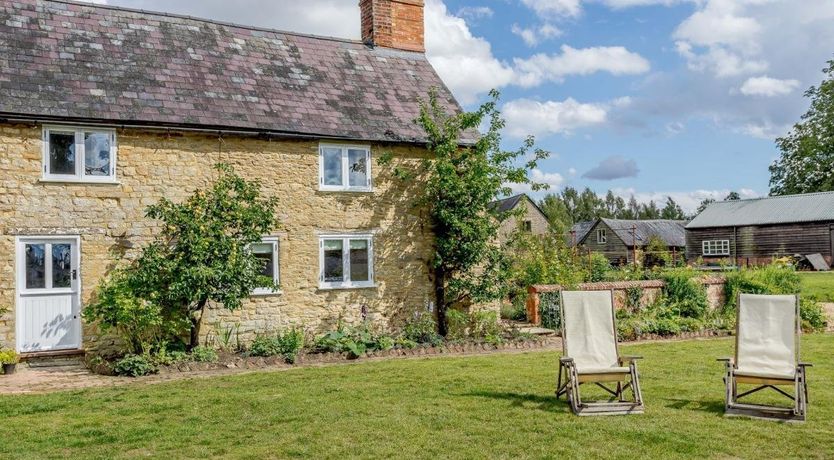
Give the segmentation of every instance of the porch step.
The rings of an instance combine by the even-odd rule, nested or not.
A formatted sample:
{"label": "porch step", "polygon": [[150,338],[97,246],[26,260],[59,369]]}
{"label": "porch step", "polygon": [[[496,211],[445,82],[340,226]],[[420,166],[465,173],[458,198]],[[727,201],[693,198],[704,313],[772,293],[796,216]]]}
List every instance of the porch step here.
{"label": "porch step", "polygon": [[44,368],[73,367],[84,366],[84,358],[85,354],[84,350],[68,350],[68,351],[37,353],[25,353],[21,354],[21,361],[25,362],[30,368]]}

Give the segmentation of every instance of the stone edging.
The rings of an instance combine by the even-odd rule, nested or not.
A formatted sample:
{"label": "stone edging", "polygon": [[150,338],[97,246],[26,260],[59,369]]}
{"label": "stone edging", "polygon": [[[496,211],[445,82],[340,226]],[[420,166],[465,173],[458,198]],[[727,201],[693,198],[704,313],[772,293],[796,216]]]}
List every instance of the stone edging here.
{"label": "stone edging", "polygon": [[[667,284],[662,280],[633,280],[629,281],[602,282],[584,283],[580,283],[576,288],[587,291],[608,290],[619,290],[633,288],[663,288]],[[564,289],[561,285],[532,285],[528,290],[532,293],[558,292]],[[702,285],[718,285],[726,283],[726,279],[721,276],[709,276],[697,279]]]}
{"label": "stone edging", "polygon": [[[295,364],[286,364],[281,356],[265,357],[248,357],[236,355],[228,360],[215,363],[205,363],[191,362],[159,367],[159,374],[174,374],[198,371],[275,368],[291,368],[359,361],[394,359],[427,356],[465,356],[512,351],[561,350],[561,338],[553,336],[533,341],[508,342],[497,346],[486,344],[451,344],[438,347],[430,347],[420,346],[413,349],[395,349],[369,353],[359,358],[350,358],[347,353],[303,353],[298,356]],[[696,332],[686,332],[673,336],[663,336],[655,334],[645,334],[632,341],[619,342],[623,344],[685,340],[700,338],[716,338],[732,336],[731,331],[698,331]],[[97,371],[105,369],[91,369],[97,373],[107,373]]]}

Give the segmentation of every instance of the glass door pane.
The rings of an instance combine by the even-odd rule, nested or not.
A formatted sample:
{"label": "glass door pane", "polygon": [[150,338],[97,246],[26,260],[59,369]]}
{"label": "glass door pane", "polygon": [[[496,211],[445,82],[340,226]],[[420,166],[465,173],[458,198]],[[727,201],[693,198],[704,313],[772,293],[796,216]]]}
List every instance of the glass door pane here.
{"label": "glass door pane", "polygon": [[62,243],[58,244],[52,244],[52,288],[68,288],[72,286],[72,245],[67,243]]}
{"label": "glass door pane", "polygon": [[25,283],[26,289],[42,289],[46,288],[46,273],[45,248],[45,244],[25,244]]}

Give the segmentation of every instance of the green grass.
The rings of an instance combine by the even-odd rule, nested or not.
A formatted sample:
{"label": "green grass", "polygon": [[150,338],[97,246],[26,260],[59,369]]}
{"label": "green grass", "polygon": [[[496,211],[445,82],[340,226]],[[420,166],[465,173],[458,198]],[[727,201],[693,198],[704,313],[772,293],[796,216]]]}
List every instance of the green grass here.
{"label": "green grass", "polygon": [[397,360],[191,380],[154,385],[138,385],[41,395],[0,397],[0,458],[189,458],[230,457],[234,458],[345,457],[384,458],[525,458],[588,457],[626,458],[731,457],[735,458],[834,457],[834,369],[831,364],[834,335],[810,335],[803,339],[803,359],[817,364],[810,371],[810,421],[801,425],[722,417],[723,403],[722,365],[714,358],[731,354],[731,339],[623,346],[623,353],[644,355],[641,365],[646,414],[637,416],[581,418],[571,415],[566,404],[553,396],[557,354],[548,352],[409,360]]}
{"label": "green grass", "polygon": [[834,272],[800,272],[801,280],[802,296],[815,297],[818,301],[829,302],[834,302]]}

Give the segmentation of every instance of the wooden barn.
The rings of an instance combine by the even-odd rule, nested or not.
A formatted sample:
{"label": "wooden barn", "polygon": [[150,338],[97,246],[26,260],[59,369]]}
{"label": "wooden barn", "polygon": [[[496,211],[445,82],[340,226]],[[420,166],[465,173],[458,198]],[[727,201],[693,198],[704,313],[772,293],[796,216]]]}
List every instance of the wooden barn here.
{"label": "wooden barn", "polygon": [[706,265],[723,263],[740,266],[768,264],[776,257],[820,254],[829,266],[834,262],[834,192],[782,196],[743,200],[717,202],[710,205],[686,226],[686,255],[690,262],[702,257]]}
{"label": "wooden barn", "polygon": [[594,252],[603,253],[615,265],[622,265],[633,262],[635,250],[643,250],[654,236],[659,238],[671,253],[682,255],[685,247],[685,222],[674,220],[630,220],[599,218],[593,224],[578,241],[578,245]]}

